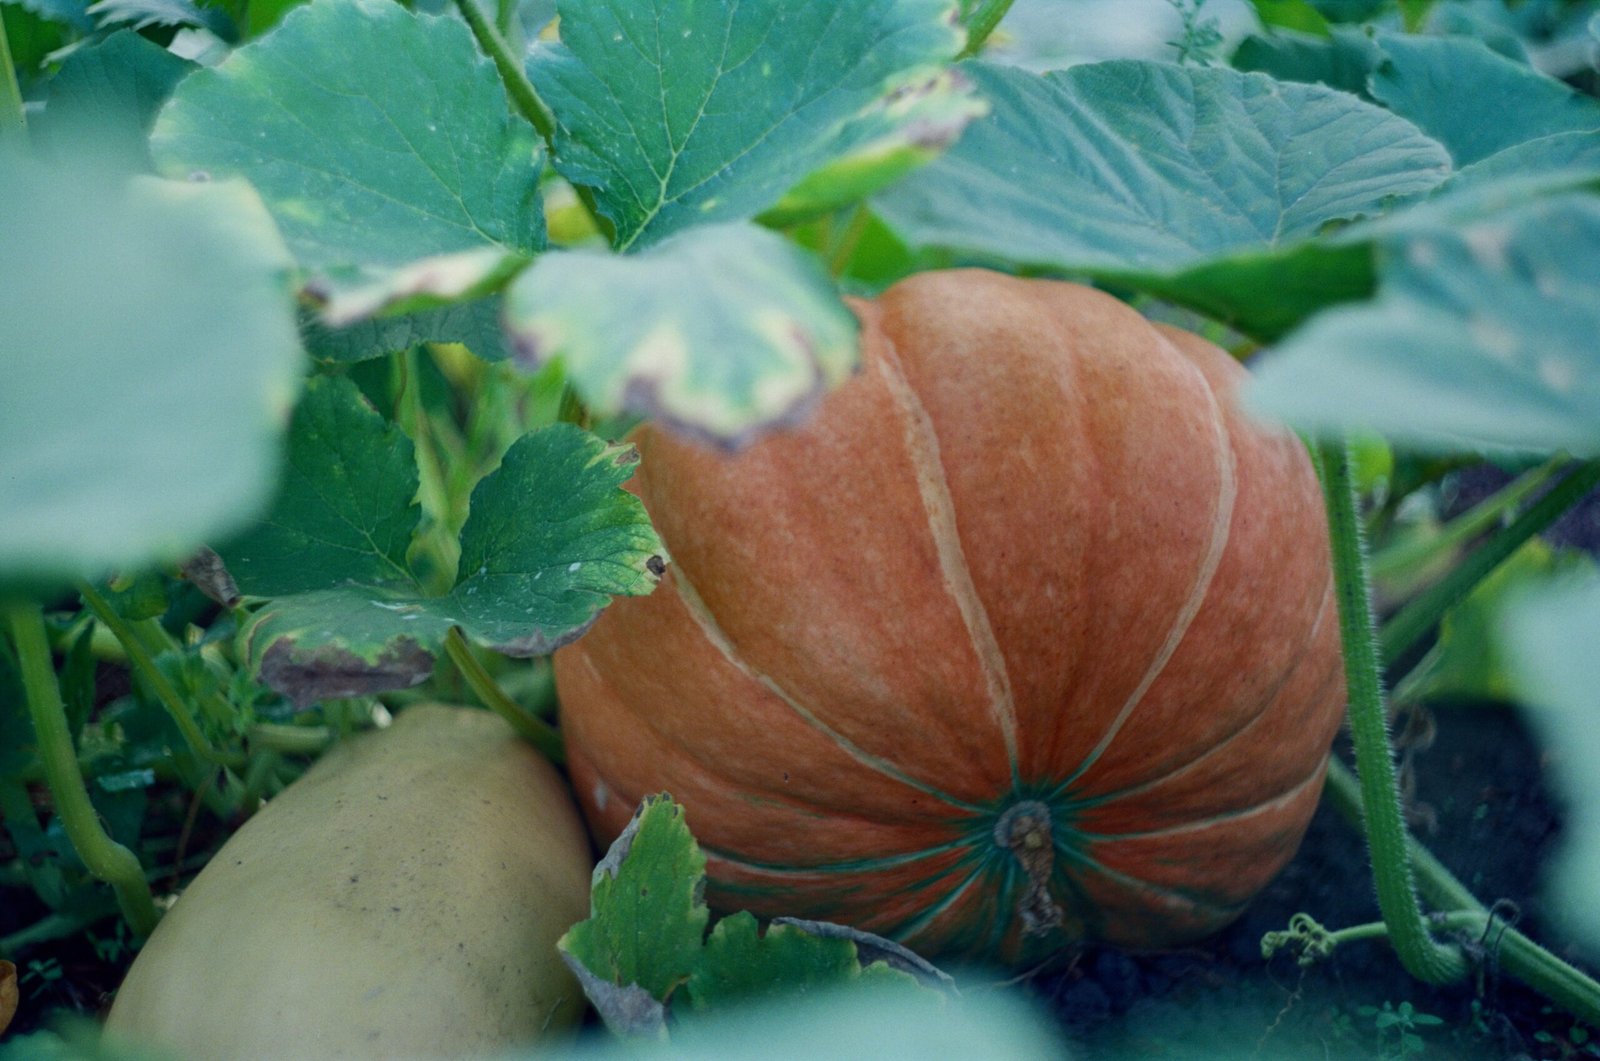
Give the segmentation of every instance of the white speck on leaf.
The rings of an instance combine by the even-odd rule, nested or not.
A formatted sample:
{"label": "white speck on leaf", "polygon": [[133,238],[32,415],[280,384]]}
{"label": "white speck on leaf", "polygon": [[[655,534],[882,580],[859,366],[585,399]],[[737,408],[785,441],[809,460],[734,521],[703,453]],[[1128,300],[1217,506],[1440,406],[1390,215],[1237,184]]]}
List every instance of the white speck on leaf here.
{"label": "white speck on leaf", "polygon": [[1539,360],[1538,367],[1539,378],[1552,389],[1563,394],[1570,393],[1577,383],[1578,373],[1574,365],[1566,359],[1553,356],[1548,356]]}
{"label": "white speck on leaf", "polygon": [[570,572],[577,572],[582,566],[582,562],[575,562],[569,565],[568,570]]}
{"label": "white speck on leaf", "polygon": [[1467,229],[1464,234],[1464,239],[1476,262],[1484,268],[1503,272],[1509,267],[1506,253],[1512,234],[1508,227],[1501,225],[1484,225]]}
{"label": "white speck on leaf", "polygon": [[1502,324],[1490,318],[1480,316],[1473,319],[1469,325],[1469,330],[1474,340],[1490,354],[1499,360],[1508,361],[1513,359],[1519,348],[1519,341],[1516,335]]}

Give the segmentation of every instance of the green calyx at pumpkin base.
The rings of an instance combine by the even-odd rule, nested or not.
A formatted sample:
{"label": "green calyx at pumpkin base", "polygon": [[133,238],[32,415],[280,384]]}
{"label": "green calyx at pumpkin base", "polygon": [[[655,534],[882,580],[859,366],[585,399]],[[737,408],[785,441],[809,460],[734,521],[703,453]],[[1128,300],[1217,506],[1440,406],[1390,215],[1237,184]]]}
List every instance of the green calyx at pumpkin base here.
{"label": "green calyx at pumpkin base", "polygon": [[1110,297],[1072,284],[955,270],[918,275],[855,309],[863,322],[864,367],[801,426],[728,457],[646,427],[633,437],[643,457],[633,483],[674,561],[654,594],[613,603],[590,632],[555,656],[569,760],[579,799],[602,838],[617,834],[642,795],[665,790],[681,801],[707,855],[712,906],[841,922],[896,939],[928,955],[1026,963],[1081,938],[1147,948],[1201,937],[1229,922],[1292,855],[1320,794],[1322,772],[1344,703],[1338,633],[1318,481],[1298,439],[1248,423],[1232,404],[1242,372],[1228,355],[1194,336],[1152,324]]}

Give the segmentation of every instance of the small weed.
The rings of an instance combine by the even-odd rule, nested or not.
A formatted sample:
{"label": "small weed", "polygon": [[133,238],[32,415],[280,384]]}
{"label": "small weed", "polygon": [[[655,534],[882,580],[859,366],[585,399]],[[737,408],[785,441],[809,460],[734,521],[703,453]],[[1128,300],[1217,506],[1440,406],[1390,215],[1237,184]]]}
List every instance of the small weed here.
{"label": "small weed", "polygon": [[1381,1008],[1369,1005],[1360,1007],[1357,1013],[1371,1020],[1383,1050],[1381,1057],[1385,1059],[1406,1059],[1420,1056],[1427,1047],[1417,1029],[1442,1025],[1444,1021],[1439,1017],[1417,1011],[1410,1002],[1401,1002],[1398,1006],[1386,1001]]}

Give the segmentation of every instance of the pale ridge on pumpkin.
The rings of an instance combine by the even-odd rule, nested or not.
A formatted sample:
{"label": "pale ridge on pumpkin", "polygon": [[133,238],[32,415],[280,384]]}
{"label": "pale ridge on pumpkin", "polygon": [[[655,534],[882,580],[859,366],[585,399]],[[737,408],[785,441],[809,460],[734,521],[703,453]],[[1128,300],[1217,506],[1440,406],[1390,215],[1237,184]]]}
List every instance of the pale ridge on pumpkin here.
{"label": "pale ridge on pumpkin", "polygon": [[1015,700],[1004,656],[976,587],[959,535],[955,507],[940,454],[939,440],[933,421],[903,372],[892,339],[884,335],[881,360],[874,362],[901,414],[907,455],[915,471],[930,536],[936,549],[947,593],[956,605],[982,670],[991,710],[999,726],[1014,776],[1018,769]]}
{"label": "pale ridge on pumpkin", "polygon": [[[1077,801],[1080,806],[1088,807],[1137,796],[1177,779],[1194,770],[1202,768],[1207,761],[1227,749],[1233,742],[1246,736],[1254,726],[1270,716],[1283,690],[1289,684],[1299,661],[1295,667],[1287,668],[1281,676],[1272,696],[1264,699],[1260,710],[1236,729],[1189,760],[1164,774],[1150,778],[1142,783]],[[1331,581],[1325,588],[1316,618],[1305,638],[1307,646],[1313,644],[1324,623],[1333,613],[1333,589]],[[1326,760],[1325,756],[1312,771],[1320,771]]]}
{"label": "pale ridge on pumpkin", "polygon": [[[1189,366],[1199,382],[1199,391],[1208,400],[1217,439],[1218,495],[1212,515],[1211,537],[1188,596],[1176,615],[1166,638],[1141,679],[1108,728],[1104,736],[1069,779],[1069,783],[1088,771],[1113,742],[1178,648],[1205,601],[1229,541],[1237,492],[1236,457],[1220,404],[1200,369]],[[1163,335],[1158,340],[1165,345],[1170,345]]]}
{"label": "pale ridge on pumpkin", "polygon": [[1196,831],[1227,822],[1237,821],[1279,809],[1300,796],[1310,784],[1321,783],[1327,760],[1322,758],[1308,776],[1287,789],[1251,806],[1185,822],[1179,825],[1154,830],[1103,835],[1084,832],[1079,834],[1088,840],[1107,841],[1167,837]]}
{"label": "pale ridge on pumpkin", "polygon": [[977,808],[911,777],[880,758],[872,755],[826,724],[769,676],[755,669],[739,653],[708,607],[680,568],[674,568],[674,577],[670,580],[684,606],[708,641],[737,669],[772,692],[799,717],[825,735],[862,765],[952,806],[973,811]]}

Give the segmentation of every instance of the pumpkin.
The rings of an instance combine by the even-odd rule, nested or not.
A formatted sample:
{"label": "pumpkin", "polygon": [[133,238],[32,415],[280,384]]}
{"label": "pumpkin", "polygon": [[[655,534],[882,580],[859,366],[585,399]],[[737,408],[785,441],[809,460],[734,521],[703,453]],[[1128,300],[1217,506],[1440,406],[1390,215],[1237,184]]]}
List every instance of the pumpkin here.
{"label": "pumpkin", "polygon": [[712,905],[851,923],[929,953],[1019,962],[1086,938],[1134,948],[1192,941],[1226,924],[1293,854],[1314,809],[1343,704],[1343,677],[1321,494],[1304,448],[1294,436],[1247,421],[1234,400],[1245,371],[1227,354],[1193,334],[1151,323],[1117,300],[1084,286],[965,270],[920,274],[855,307],[863,328],[863,367],[800,428],[729,456],[646,426],[635,437],[642,459],[634,484],[675,562],[652,597],[619,601],[555,662],[573,779],[588,819],[603,839],[617,834],[640,796],[664,789],[680,800],[708,855]]}
{"label": "pumpkin", "polygon": [[403,710],[391,727],[337,746],[229,838],[165,916],[125,977],[107,1021],[107,1033],[191,1059],[449,1058],[497,1055],[573,1025],[584,1013],[584,996],[554,946],[569,926],[587,915],[591,866],[587,836],[564,783],[547,761],[489,712],[425,704]]}

